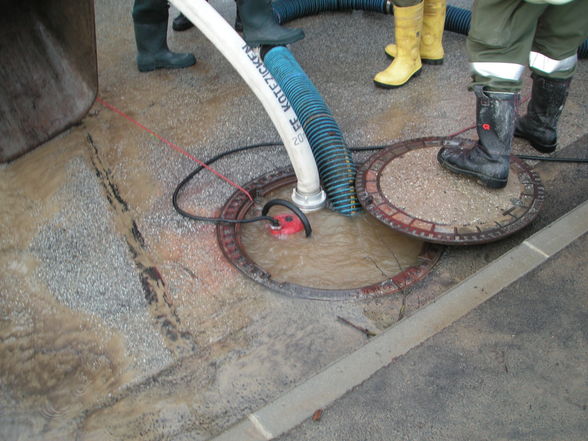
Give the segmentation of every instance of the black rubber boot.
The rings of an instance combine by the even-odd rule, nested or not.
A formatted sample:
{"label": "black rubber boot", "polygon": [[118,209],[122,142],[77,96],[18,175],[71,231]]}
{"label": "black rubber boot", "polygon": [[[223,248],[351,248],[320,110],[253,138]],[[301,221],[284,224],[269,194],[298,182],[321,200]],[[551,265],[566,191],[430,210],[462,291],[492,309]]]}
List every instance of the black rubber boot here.
{"label": "black rubber boot", "polygon": [[533,147],[540,152],[545,153],[551,153],[555,151],[557,144],[557,124],[567,98],[571,79],[553,79],[541,76],[533,72],[531,76],[533,80],[531,100],[528,105],[526,115],[518,119],[515,125],[515,129],[514,136],[528,140]]}
{"label": "black rubber boot", "polygon": [[242,24],[244,39],[250,47],[254,47],[264,45],[272,45],[276,46],[289,44],[304,38],[304,33],[302,29],[290,29],[280,26],[275,20],[273,15],[272,0],[237,0],[237,6]]}
{"label": "black rubber boot", "polygon": [[509,172],[509,160],[512,144],[516,111],[516,101],[518,94],[513,93],[484,91],[482,86],[476,86],[474,90],[477,100],[476,112],[477,116],[477,131],[479,138],[477,145],[470,150],[465,150],[455,147],[444,147],[439,150],[437,157],[439,163],[450,171],[475,177],[483,184],[490,188],[502,188],[506,186]]}
{"label": "black rubber boot", "polygon": [[173,20],[172,25],[172,27],[174,31],[184,31],[193,27],[194,27],[194,24],[181,13]]}
{"label": "black rubber boot", "polygon": [[138,51],[137,60],[138,69],[141,73],[161,68],[172,69],[188,67],[197,63],[194,55],[187,53],[174,53],[169,50],[167,44],[167,21],[160,23],[134,23],[136,42]]}
{"label": "black rubber boot", "polygon": [[236,6],[236,16],[235,20],[234,29],[238,32],[242,32],[243,30],[243,25],[241,20],[238,6]]}

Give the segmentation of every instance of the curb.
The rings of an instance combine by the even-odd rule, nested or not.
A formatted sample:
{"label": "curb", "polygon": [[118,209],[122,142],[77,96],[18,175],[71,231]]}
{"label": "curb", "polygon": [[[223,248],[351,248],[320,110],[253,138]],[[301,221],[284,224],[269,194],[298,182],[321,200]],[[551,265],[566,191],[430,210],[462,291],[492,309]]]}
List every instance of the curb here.
{"label": "curb", "polygon": [[377,371],[447,327],[490,298],[540,265],[588,231],[588,201],[586,201],[457,285],[431,303],[372,339],[361,348],[339,360],[262,408],[248,416],[210,441],[266,441],[278,437],[308,419],[318,409],[324,408],[367,379]]}

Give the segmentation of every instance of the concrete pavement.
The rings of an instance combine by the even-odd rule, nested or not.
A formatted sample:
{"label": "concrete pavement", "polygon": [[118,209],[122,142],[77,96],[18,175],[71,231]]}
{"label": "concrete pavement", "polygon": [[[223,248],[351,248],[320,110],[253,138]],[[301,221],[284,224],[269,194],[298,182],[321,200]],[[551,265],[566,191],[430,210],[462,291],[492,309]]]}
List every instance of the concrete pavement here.
{"label": "concrete pavement", "polygon": [[[588,244],[588,234],[584,234],[508,286],[498,291],[494,297],[421,345],[398,357],[367,380],[324,409],[319,421],[308,418],[300,425],[277,439],[281,441],[332,440],[344,441],[409,440],[566,440],[583,441],[588,433],[588,272],[586,268],[586,248]],[[588,205],[584,204],[578,212],[569,214],[544,232],[549,242],[562,240],[552,230],[559,225],[568,231],[570,216],[579,216],[575,219],[585,227]],[[488,266],[488,270],[499,271],[499,261]],[[469,286],[467,297],[475,296],[476,287]],[[538,236],[530,240],[536,245]],[[422,309],[415,316],[425,313]]]}
{"label": "concrete pavement", "polygon": [[[525,440],[584,440],[587,432],[588,380],[588,274],[586,270],[588,237],[588,201],[576,207],[426,306],[372,340],[360,349],[338,361],[217,437],[214,441],[315,440],[375,441],[385,439],[435,440]],[[584,142],[567,150],[574,157],[587,157]],[[572,182],[584,197],[586,177]],[[562,184],[567,177],[564,171],[552,185]],[[565,196],[575,198],[573,189]]]}

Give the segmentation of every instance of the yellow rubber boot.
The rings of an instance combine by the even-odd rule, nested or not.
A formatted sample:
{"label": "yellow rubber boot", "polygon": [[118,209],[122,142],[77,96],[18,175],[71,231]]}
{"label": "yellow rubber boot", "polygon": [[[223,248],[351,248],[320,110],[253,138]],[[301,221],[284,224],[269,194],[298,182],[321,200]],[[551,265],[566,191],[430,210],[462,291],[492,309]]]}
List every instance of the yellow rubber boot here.
{"label": "yellow rubber boot", "polygon": [[[442,42],[446,13],[446,0],[424,0],[423,25],[420,47],[420,54],[422,63],[436,65],[443,63],[444,53]],[[390,44],[385,47],[386,54],[392,58],[396,57],[397,50],[395,44]]]}
{"label": "yellow rubber boot", "polygon": [[402,86],[411,78],[418,75],[422,67],[419,51],[420,37],[423,21],[423,2],[416,5],[408,7],[400,7],[394,6],[395,37],[397,49],[397,55],[392,63],[383,71],[378,73],[374,78],[374,83],[378,86],[386,88],[393,88]]}

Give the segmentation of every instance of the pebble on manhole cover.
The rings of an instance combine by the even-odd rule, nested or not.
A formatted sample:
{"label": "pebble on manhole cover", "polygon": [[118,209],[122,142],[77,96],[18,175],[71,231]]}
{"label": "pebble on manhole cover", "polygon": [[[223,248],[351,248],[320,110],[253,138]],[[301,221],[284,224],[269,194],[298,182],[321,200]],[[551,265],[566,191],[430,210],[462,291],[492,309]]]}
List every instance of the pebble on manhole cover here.
{"label": "pebble on manhole cover", "polygon": [[364,163],[358,172],[357,183],[358,198],[366,210],[393,229],[434,243],[453,244],[474,244],[494,241],[512,234],[530,223],[537,215],[543,200],[543,188],[537,175],[518,159],[512,158],[508,185],[504,188],[497,190],[484,187],[471,178],[449,172],[438,164],[436,157],[439,148],[447,144],[470,148],[474,146],[474,141],[458,139],[432,138],[422,138],[399,143],[375,154]]}

